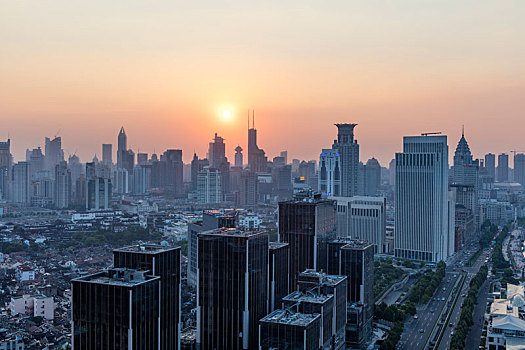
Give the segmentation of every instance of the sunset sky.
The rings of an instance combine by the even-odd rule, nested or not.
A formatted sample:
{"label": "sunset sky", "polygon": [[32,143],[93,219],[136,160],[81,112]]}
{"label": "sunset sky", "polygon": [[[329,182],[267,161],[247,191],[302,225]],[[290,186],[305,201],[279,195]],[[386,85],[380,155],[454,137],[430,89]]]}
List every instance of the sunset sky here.
{"label": "sunset sky", "polygon": [[[24,160],[26,148],[42,147],[45,136],[53,137],[60,128],[64,150],[80,155],[82,161],[90,160],[95,153],[101,158],[101,143],[115,143],[121,124],[126,128],[129,146],[136,152],[160,152],[168,148],[183,148],[185,162],[190,160],[194,150],[203,158],[215,131],[226,139],[228,156],[232,162],[233,149],[239,144],[246,149],[246,112],[254,108],[260,144],[271,158],[287,148],[290,158],[318,159],[321,148],[329,148],[336,135],[335,122],[355,122],[363,162],[374,155],[384,166],[401,147],[402,136],[428,131],[441,131],[448,134],[451,151],[455,148],[464,123],[467,138],[475,156],[525,149],[525,1],[442,0],[350,1],[229,1],[41,0],[37,1],[3,0],[0,4],[0,141],[10,135],[15,159]],[[232,110],[232,118],[222,118],[223,109]]]}

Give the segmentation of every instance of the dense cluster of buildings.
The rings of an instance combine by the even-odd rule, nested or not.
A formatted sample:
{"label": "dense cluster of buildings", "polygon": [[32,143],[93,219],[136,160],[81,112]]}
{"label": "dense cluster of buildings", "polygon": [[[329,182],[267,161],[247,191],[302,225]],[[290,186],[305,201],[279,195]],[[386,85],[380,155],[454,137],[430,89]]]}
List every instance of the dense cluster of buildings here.
{"label": "dense cluster of buildings", "polygon": [[[336,124],[338,134],[330,149],[322,149],[318,161],[289,160],[286,150],[270,160],[258,145],[253,113],[248,118],[247,158],[241,146],[236,147],[232,165],[228,160],[225,139],[216,133],[209,144],[206,158],[194,154],[190,164],[183,163],[182,150],[168,149],[159,156],[129,150],[124,127],[119,130],[115,163],[112,144],[102,144],[102,158],[82,164],[75,154],[65,161],[60,137],[46,138],[44,153],[39,147],[26,152],[26,161],[13,162],[10,141],[0,143],[0,229],[3,289],[0,325],[10,346],[35,347],[70,344],[77,349],[124,348],[201,349],[264,349],[287,348],[320,349],[364,348],[372,338],[374,294],[374,257],[379,255],[430,262],[445,261],[474,237],[485,219],[500,225],[525,213],[525,155],[515,152],[514,169],[508,167],[509,156],[489,154],[483,159],[474,159],[463,133],[458,143],[450,166],[447,136],[434,133],[403,137],[403,150],[397,153],[386,169],[374,158],[361,163],[355,129],[357,124]],[[150,241],[155,232],[155,243],[142,241],[120,249],[110,242],[94,244],[104,233],[121,234],[140,229]],[[66,248],[77,245],[80,254],[74,258]],[[88,243],[78,241],[79,234],[93,234]],[[18,253],[26,249],[46,247],[30,253]],[[18,332],[21,327],[38,333]],[[502,323],[496,319],[494,334]],[[45,332],[56,336],[42,337]]]}

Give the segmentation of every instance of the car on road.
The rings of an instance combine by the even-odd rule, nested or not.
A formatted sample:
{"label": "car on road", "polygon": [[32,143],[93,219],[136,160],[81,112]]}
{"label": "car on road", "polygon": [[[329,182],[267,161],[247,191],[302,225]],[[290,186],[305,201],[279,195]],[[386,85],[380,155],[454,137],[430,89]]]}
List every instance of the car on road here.
{"label": "car on road", "polygon": [[444,291],[446,291],[446,288],[444,287],[441,289]]}
{"label": "car on road", "polygon": [[454,336],[455,332],[453,331],[451,331],[450,335],[451,333],[451,336]]}
{"label": "car on road", "polygon": [[424,333],[424,329],[419,329],[420,334],[421,333]]}
{"label": "car on road", "polygon": [[418,319],[418,315],[414,315],[413,317],[414,319]]}
{"label": "car on road", "polygon": [[445,301],[445,298],[443,297],[442,296],[441,301]]}
{"label": "car on road", "polygon": [[455,325],[453,323],[449,323],[449,327],[453,327]]}

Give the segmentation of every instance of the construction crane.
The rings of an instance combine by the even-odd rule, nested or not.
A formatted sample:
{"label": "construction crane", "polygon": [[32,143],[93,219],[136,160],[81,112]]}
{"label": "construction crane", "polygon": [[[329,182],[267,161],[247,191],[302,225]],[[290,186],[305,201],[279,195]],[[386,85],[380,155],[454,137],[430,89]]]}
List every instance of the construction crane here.
{"label": "construction crane", "polygon": [[429,132],[425,133],[421,133],[421,136],[436,135],[442,134],[442,132]]}

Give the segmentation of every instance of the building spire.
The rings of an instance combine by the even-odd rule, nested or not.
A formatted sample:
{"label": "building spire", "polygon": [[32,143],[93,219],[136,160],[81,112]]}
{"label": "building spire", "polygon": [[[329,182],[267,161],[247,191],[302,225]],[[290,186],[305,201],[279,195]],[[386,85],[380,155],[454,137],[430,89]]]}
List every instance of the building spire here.
{"label": "building spire", "polygon": [[464,137],[464,123],[462,126],[462,137]]}

